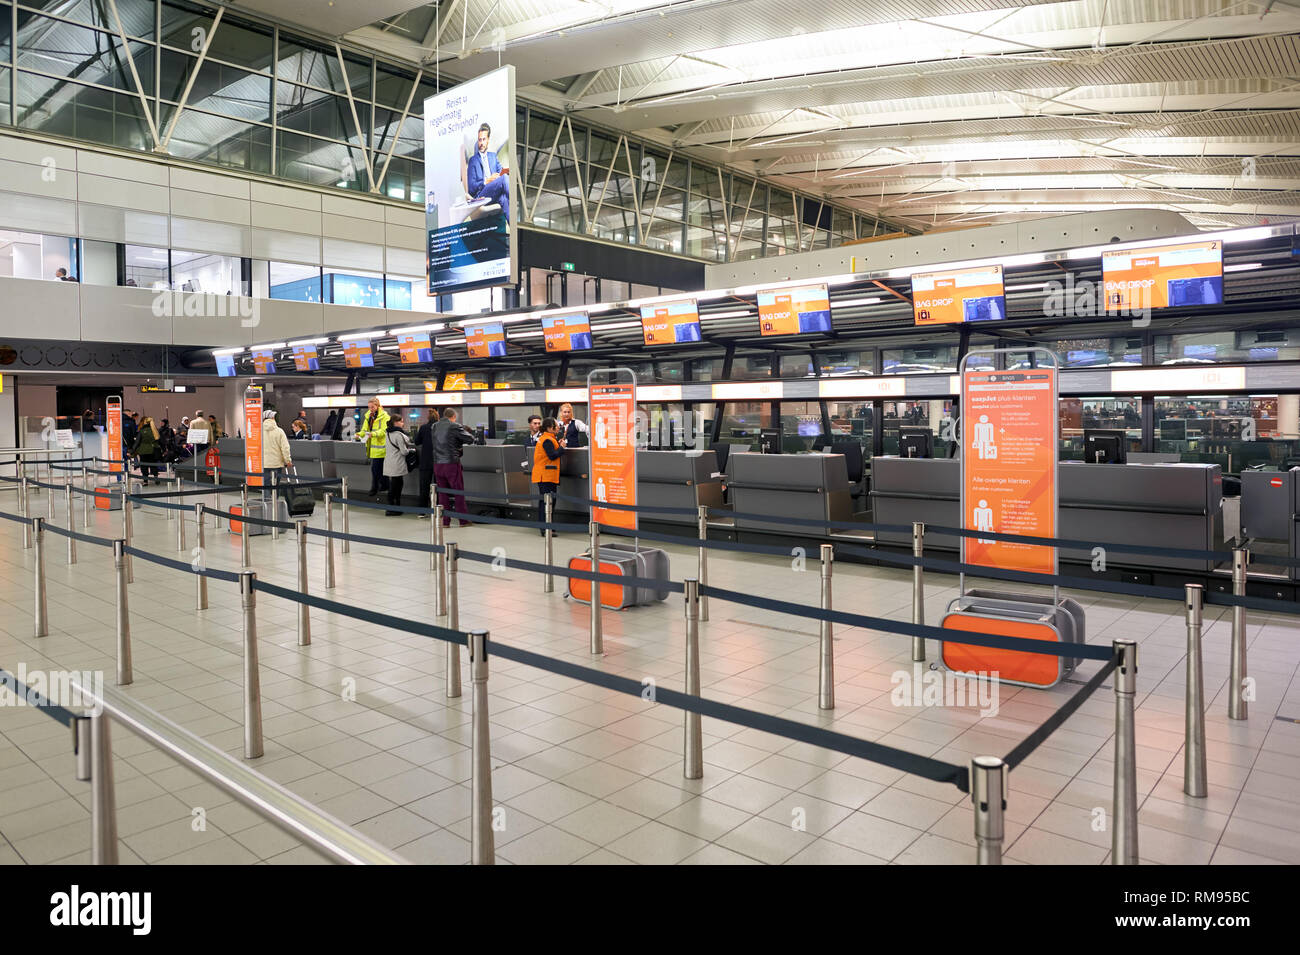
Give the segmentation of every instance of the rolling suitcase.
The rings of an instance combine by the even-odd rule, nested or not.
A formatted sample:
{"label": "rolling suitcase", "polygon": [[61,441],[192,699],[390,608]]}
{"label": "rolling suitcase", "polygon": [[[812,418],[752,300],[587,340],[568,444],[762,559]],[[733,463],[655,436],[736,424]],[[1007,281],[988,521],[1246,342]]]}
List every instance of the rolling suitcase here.
{"label": "rolling suitcase", "polygon": [[[1066,596],[1055,600],[1049,595],[1014,594],[976,589],[952,601],[940,625],[950,630],[1047,640],[1071,644],[1086,643],[1084,610],[1078,602]],[[1079,658],[1041,654],[964,644],[943,642],[940,646],[940,659],[945,668],[961,673],[994,676],[1004,682],[1035,688],[1049,688],[1064,679],[1078,664]]]}
{"label": "rolling suitcase", "polygon": [[[637,548],[632,544],[602,543],[600,549],[599,573],[665,581],[670,580],[670,565],[666,552],[657,548]],[[622,610],[632,606],[645,605],[666,599],[670,591],[657,588],[599,582],[599,596],[602,606],[611,609]],[[592,581],[569,578],[568,596],[581,603],[590,603]],[[569,570],[591,570],[590,550],[569,560]]]}
{"label": "rolling suitcase", "polygon": [[295,483],[286,482],[281,484],[279,488],[280,497],[286,502],[289,515],[296,517],[304,517],[313,515],[315,501],[311,488],[297,483],[299,479],[295,467],[291,472]]}
{"label": "rolling suitcase", "polygon": [[[278,512],[273,518],[269,500],[248,500],[248,515],[253,518],[272,519],[286,522],[290,521],[289,510],[285,500],[282,495],[278,501]],[[248,532],[250,536],[255,536],[269,533],[273,529],[265,525],[248,522]],[[228,523],[229,534],[242,534],[243,522],[233,518]],[[230,509],[230,513],[234,515],[243,513],[241,505],[235,504]]]}

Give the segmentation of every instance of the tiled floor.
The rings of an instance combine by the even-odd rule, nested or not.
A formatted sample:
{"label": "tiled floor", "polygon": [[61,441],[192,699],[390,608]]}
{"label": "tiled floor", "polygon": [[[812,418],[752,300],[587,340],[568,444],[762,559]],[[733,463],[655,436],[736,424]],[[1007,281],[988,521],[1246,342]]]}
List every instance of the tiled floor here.
{"label": "tiled floor", "polygon": [[[498,863],[958,863],[973,862],[972,811],[960,792],[868,762],[705,719],[705,778],[683,780],[681,712],[494,658],[489,679],[495,802],[505,813],[496,841]],[[443,697],[443,647],[429,640],[313,611],[311,647],[296,646],[295,607],[261,594],[258,612],[266,745],[257,769],[415,862],[465,863],[469,856],[469,702]],[[1147,863],[1300,863],[1300,619],[1251,614],[1249,667],[1258,689],[1247,724],[1225,719],[1229,615],[1208,606],[1205,635],[1209,797],[1197,800],[1182,795],[1184,622],[1177,603],[1084,593],[1090,643],[1131,636],[1141,643],[1137,718],[1141,857]],[[976,754],[1005,754],[1078,688],[1072,683],[1044,692],[1002,686],[997,714],[984,717],[972,706],[894,706],[891,674],[911,670],[909,638],[840,626],[836,631],[837,709],[818,711],[816,624],[714,600],[701,633],[703,695],[962,764]],[[196,613],[192,577],[137,559],[130,592],[135,674],[130,695],[235,756],[242,754],[240,616],[236,586],[212,580],[210,610]],[[319,861],[316,855],[120,727],[114,737],[121,858],[129,862],[230,863]],[[543,591],[536,575],[461,561],[461,627],[489,629],[494,640],[675,688],[683,685],[684,627],[681,599],[604,617],[605,657],[593,660],[587,652],[587,608]],[[1031,864],[1102,863],[1108,860],[1110,803],[1113,697],[1108,683],[1011,776],[1005,861]],[[113,581],[109,551],[82,544],[76,567],[65,566],[63,538],[49,536],[49,637],[31,637],[32,558],[13,523],[0,523],[0,668],[114,670]],[[32,709],[0,706],[0,863],[88,861],[90,790],[74,780],[68,730]],[[337,554],[338,587],[327,596],[419,620],[432,619],[431,577],[424,554],[355,544],[350,555]],[[713,552],[709,571],[713,585],[808,603],[818,599],[817,564],[800,573],[782,558]],[[835,567],[836,608],[906,620],[910,612],[910,574],[840,562]],[[450,532],[463,549],[541,559],[535,531],[478,525]],[[293,585],[294,540],[253,539],[254,566],[265,580]],[[354,508],[353,532],[427,541],[428,523]],[[176,558],[174,525],[158,509],[136,511],[136,545]],[[237,569],[238,539],[208,528],[209,566]],[[934,622],[955,592],[955,579],[931,574],[927,590],[927,618]],[[311,590],[323,594],[325,544],[314,538],[309,549]],[[694,550],[670,546],[675,578],[694,570]],[[98,513],[91,532],[114,537],[119,517]],[[582,551],[586,539],[561,537],[557,559]],[[14,510],[13,492],[0,493],[0,509]],[[356,701],[342,698],[346,680],[355,680]]]}

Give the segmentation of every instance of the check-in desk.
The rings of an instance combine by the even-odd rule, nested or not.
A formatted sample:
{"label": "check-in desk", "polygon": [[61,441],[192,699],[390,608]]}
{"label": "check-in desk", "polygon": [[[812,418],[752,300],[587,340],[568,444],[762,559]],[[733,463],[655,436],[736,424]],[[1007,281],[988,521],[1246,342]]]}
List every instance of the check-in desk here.
{"label": "check-in desk", "polygon": [[[558,494],[585,501],[590,499],[589,466],[589,448],[565,449],[560,458],[560,476]],[[579,514],[584,522],[589,520],[590,506],[571,500],[558,500],[556,504],[556,511],[570,516]]]}
{"label": "check-in desk", "polygon": [[333,449],[329,446],[334,442],[317,441],[301,439],[289,441],[291,457],[299,479],[313,481],[325,478],[324,466],[327,457]]}
{"label": "check-in desk", "polygon": [[[637,503],[642,506],[682,508],[694,511],[701,505],[716,508],[722,507],[722,484],[720,479],[713,476],[717,469],[716,452],[656,451],[637,451]],[[696,517],[684,514],[646,514],[644,519],[656,522],[696,524]]]}
{"label": "check-in desk", "polygon": [[[1107,544],[1143,545],[1206,551],[1223,547],[1222,476],[1217,464],[1108,465],[1065,462],[1058,465],[1059,519],[1058,537]],[[960,461],[953,459],[909,459],[883,456],[873,459],[873,523],[909,525],[916,522],[952,527],[959,526]],[[1106,554],[1107,565],[1210,572],[1215,565],[1208,560],[1113,551]],[[1090,564],[1094,556],[1090,548],[1060,548],[1060,560]],[[927,549],[957,550],[956,537],[937,534],[926,538]],[[911,533],[880,532],[879,542],[910,547]]]}
{"label": "check-in desk", "polygon": [[[730,480],[728,486],[732,511],[739,513],[752,513],[809,520],[851,521],[853,508],[845,458],[837,454],[764,454],[732,451],[729,457]],[[805,537],[819,534],[816,528],[736,517],[736,529],[762,533],[791,534]]]}
{"label": "check-in desk", "polygon": [[[245,442],[244,438],[222,437],[218,439],[217,449],[222,471],[222,482],[233,484],[242,483],[244,479],[241,474],[245,469]],[[202,464],[202,455],[199,460],[189,463]]]}
{"label": "check-in desk", "polygon": [[503,495],[524,497],[532,492],[530,475],[525,465],[531,465],[531,451],[519,445],[468,445],[463,448],[462,463],[466,499],[476,503],[499,507],[504,505]]}
{"label": "check-in desk", "polygon": [[1300,540],[1300,470],[1291,469],[1284,471],[1242,471],[1241,476],[1241,505],[1240,520],[1242,536],[1249,539],[1251,572],[1259,570],[1271,575],[1297,579],[1300,575],[1300,568],[1268,562],[1271,555],[1295,558]]}
{"label": "check-in desk", "polygon": [[364,442],[354,441],[319,442],[329,446],[322,463],[323,476],[329,478],[347,478],[349,494],[365,495],[371,485],[371,468]]}

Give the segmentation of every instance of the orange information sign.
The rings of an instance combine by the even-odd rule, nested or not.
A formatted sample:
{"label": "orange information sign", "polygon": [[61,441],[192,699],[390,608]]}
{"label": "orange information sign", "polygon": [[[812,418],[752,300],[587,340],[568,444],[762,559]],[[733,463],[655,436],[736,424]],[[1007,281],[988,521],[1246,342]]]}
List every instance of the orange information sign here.
{"label": "orange information sign", "polygon": [[[636,450],[633,437],[635,411],[635,383],[603,384],[588,382],[590,425],[590,496],[593,501],[634,506],[637,502],[636,473]],[[592,520],[600,524],[633,529],[638,528],[636,511],[602,507],[593,503],[591,510]]]}
{"label": "orange information sign", "polygon": [[262,432],[263,395],[261,388],[250,387],[245,390],[244,408],[245,459],[243,468],[248,474],[245,482],[250,486],[263,486],[263,468],[262,457],[263,453]]}
{"label": "orange information sign", "polygon": [[507,350],[503,322],[490,322],[465,328],[465,338],[468,358],[505,357]]}
{"label": "orange information sign", "polygon": [[[1054,367],[1017,370],[965,370],[962,382],[962,473],[963,529],[1039,537],[1055,537],[1057,516],[1057,373]],[[964,558],[967,563],[1013,570],[1054,574],[1056,570],[1056,549],[1051,546],[964,537]]]}
{"label": "orange information sign", "polygon": [[1223,304],[1222,243],[1218,239],[1153,247],[1102,252],[1106,311],[1121,311],[1178,306]]}
{"label": "orange information sign", "polygon": [[824,283],[803,287],[787,287],[775,290],[760,290],[757,294],[757,300],[761,335],[766,336],[798,334],[808,332],[831,332],[831,312],[827,287]]}
{"label": "orange information sign", "polygon": [[986,265],[925,273],[914,273],[911,278],[915,325],[957,324],[965,322],[996,321],[1006,318],[1002,265]]}
{"label": "orange information sign", "polygon": [[400,358],[403,364],[431,363],[433,359],[432,345],[428,332],[405,332],[397,334]]}
{"label": "orange information sign", "polygon": [[644,345],[672,343],[701,342],[701,329],[697,302],[694,298],[675,302],[649,304],[641,306]]}
{"label": "orange information sign", "polygon": [[106,399],[106,429],[108,445],[108,452],[107,456],[110,460],[109,470],[114,473],[122,473],[124,467],[122,421],[122,398],[114,396]]}

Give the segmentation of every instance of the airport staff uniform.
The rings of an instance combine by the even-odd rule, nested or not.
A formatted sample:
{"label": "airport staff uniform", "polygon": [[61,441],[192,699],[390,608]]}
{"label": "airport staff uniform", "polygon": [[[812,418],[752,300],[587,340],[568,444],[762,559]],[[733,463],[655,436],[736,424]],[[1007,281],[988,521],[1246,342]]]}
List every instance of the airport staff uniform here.
{"label": "airport staff uniform", "polygon": [[366,442],[367,454],[370,461],[372,483],[368,495],[374,497],[382,490],[387,490],[390,482],[383,472],[387,438],[388,413],[382,407],[377,411],[367,411],[362,420],[363,428],[357,434],[357,438]]}
{"label": "airport staff uniform", "polygon": [[558,488],[560,468],[559,461],[563,451],[554,433],[539,433],[534,449],[534,458],[532,470],[532,480],[540,497],[538,503],[538,523],[545,523],[545,495],[554,495]]}

